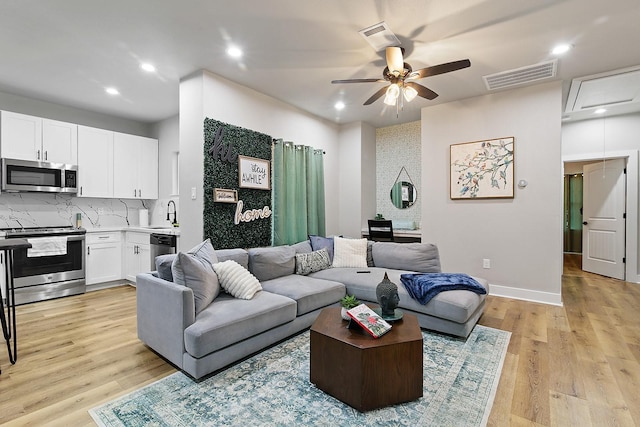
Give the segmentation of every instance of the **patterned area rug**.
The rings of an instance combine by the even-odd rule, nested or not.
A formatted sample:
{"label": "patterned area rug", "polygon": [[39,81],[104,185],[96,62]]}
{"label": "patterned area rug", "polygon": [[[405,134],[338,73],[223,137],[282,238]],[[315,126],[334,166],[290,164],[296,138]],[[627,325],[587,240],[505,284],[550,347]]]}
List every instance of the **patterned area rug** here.
{"label": "patterned area rug", "polygon": [[424,331],[424,396],[416,401],[372,411],[361,413],[317,389],[309,380],[309,335],[308,331],[201,381],[195,381],[181,372],[176,373],[143,388],[89,411],[99,426],[277,426],[304,425],[327,426],[395,426],[399,425],[422,426],[481,426],[486,424],[493,402],[510,336],[509,332],[477,325],[467,340]]}

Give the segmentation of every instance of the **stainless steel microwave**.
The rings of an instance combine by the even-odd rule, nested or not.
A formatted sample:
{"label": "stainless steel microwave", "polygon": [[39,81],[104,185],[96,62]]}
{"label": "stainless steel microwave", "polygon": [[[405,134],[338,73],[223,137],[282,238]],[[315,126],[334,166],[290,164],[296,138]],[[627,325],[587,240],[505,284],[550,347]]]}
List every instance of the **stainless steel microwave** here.
{"label": "stainless steel microwave", "polygon": [[1,192],[43,192],[66,193],[77,193],[77,166],[65,164],[2,158],[1,161]]}

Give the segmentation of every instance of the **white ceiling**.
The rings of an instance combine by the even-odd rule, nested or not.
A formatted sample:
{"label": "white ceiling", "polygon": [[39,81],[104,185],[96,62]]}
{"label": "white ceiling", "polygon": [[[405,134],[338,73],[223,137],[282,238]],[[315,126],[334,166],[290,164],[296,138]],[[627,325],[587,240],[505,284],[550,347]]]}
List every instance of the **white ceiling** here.
{"label": "white ceiling", "polygon": [[[145,122],[154,122],[178,114],[179,80],[203,68],[339,124],[361,120],[378,127],[418,120],[421,107],[486,94],[483,76],[552,60],[551,48],[559,42],[572,43],[573,49],[558,60],[557,78],[563,80],[564,103],[572,79],[640,65],[640,0],[377,0],[187,0],[0,0],[0,91]],[[379,83],[331,85],[331,79],[380,78],[385,60],[357,32],[384,20],[406,48],[405,59],[415,69],[469,57],[472,67],[418,81],[441,95],[432,101],[417,98],[396,117],[395,108],[385,109],[381,99],[368,107],[361,104],[383,85]],[[227,57],[224,50],[233,42],[246,52],[240,62]],[[159,71],[153,76],[139,70],[139,61],[153,62]],[[116,86],[122,95],[114,97],[104,93],[105,86]],[[347,107],[339,113],[333,108],[337,100],[343,100]]]}

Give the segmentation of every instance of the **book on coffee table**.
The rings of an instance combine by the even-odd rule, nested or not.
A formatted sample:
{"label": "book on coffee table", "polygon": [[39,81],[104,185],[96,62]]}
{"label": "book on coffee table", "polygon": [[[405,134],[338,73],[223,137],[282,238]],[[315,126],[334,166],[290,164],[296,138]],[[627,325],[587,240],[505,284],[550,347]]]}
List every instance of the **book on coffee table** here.
{"label": "book on coffee table", "polygon": [[390,330],[392,326],[365,304],[361,304],[347,311],[348,315],[366,331],[375,338],[378,338]]}

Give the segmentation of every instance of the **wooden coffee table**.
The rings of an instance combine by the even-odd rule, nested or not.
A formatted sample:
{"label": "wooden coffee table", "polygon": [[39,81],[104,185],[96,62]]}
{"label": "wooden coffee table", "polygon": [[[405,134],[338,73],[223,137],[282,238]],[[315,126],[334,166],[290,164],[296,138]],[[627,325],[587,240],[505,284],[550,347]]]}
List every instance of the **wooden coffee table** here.
{"label": "wooden coffee table", "polygon": [[341,318],[339,307],[324,308],[311,327],[310,336],[310,380],[321,390],[362,412],[391,405],[415,400],[423,396],[423,349],[422,334],[416,317],[405,313],[402,320],[393,323],[392,329],[380,338],[375,339],[365,331],[351,329],[347,329],[348,322]]}

